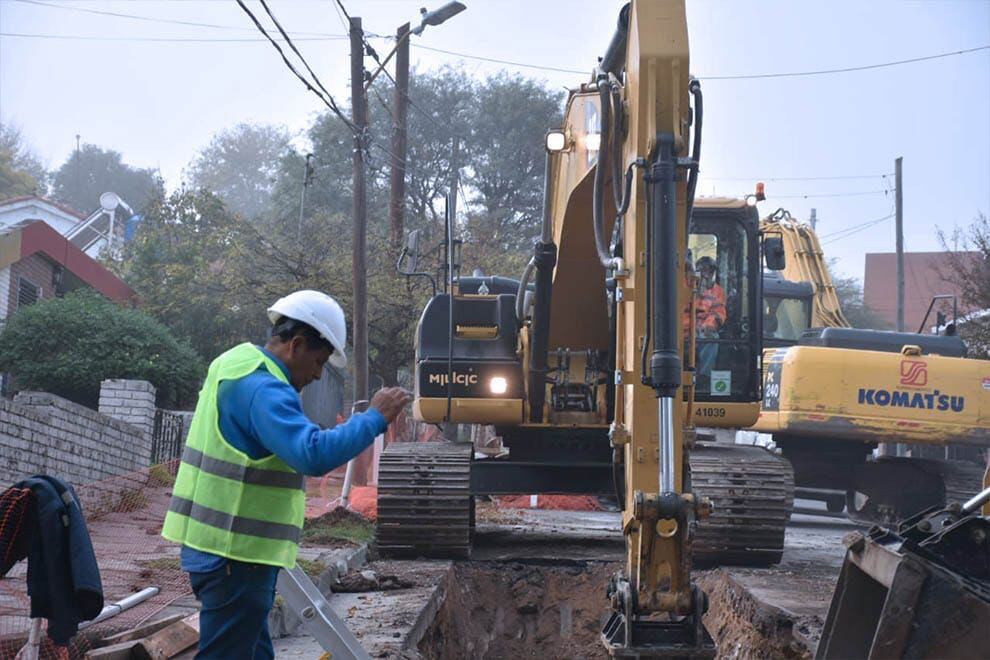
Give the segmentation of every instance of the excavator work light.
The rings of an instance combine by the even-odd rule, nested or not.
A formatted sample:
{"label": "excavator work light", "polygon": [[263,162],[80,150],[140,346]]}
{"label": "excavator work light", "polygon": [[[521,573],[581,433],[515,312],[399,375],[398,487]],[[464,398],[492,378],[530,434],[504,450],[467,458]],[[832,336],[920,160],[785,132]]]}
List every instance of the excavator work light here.
{"label": "excavator work light", "polygon": [[502,394],[506,393],[508,384],[506,379],[503,377],[492,377],[489,382],[489,389],[494,394]]}
{"label": "excavator work light", "polygon": [[553,153],[564,151],[567,146],[567,139],[565,133],[562,131],[549,131],[546,135],[546,150]]}

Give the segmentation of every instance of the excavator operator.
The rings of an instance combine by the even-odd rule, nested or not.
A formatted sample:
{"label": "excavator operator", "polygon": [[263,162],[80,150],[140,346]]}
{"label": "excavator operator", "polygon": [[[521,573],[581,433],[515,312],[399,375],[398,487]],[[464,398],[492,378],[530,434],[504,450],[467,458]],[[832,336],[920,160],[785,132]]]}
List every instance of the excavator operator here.
{"label": "excavator operator", "polygon": [[[699,339],[717,339],[719,331],[726,321],[726,298],[725,291],[718,282],[718,271],[716,261],[708,256],[702,256],[695,264],[699,277],[698,284],[695,290],[695,321],[696,333]],[[697,373],[705,376],[710,375],[716,361],[718,350],[718,343],[699,341]]]}

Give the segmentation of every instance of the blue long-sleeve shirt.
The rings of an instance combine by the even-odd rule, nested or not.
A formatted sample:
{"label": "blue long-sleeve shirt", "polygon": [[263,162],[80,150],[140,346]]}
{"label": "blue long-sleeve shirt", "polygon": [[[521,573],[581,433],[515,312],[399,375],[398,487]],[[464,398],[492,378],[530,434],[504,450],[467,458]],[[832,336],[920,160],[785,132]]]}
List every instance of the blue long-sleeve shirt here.
{"label": "blue long-sleeve shirt", "polygon": [[[305,416],[302,409],[300,396],[293,386],[278,379],[263,367],[240,379],[221,382],[218,388],[217,401],[220,431],[230,444],[256,460],[275,454],[298,472],[312,476],[322,475],[344,464],[367,448],[388,427],[385,418],[375,408],[353,416],[346,422],[332,429],[322,430]],[[181,551],[182,569],[191,572],[208,572],[224,566],[225,558],[184,546]],[[270,352],[262,348],[263,352],[289,377],[288,368]]]}

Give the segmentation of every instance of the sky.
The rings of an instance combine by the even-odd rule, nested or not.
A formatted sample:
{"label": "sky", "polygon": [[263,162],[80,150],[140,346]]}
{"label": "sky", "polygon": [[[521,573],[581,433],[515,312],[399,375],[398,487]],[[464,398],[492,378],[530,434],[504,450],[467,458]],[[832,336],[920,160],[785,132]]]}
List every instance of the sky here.
{"label": "sky", "polygon": [[[764,180],[769,198],[759,206],[763,215],[783,206],[801,220],[815,208],[824,249],[843,274],[862,278],[865,253],[894,251],[894,159],[903,156],[904,235],[906,251],[939,250],[937,231],[966,227],[979,212],[990,213],[990,50],[862,71],[811,76],[723,79],[714,77],[814,71],[886,63],[990,45],[990,0],[870,1],[687,0],[692,72],[701,79],[706,101],[700,194],[744,195]],[[49,168],[58,168],[75,146],[75,139],[120,151],[128,164],[159,169],[170,188],[180,185],[184,168],[216,132],[244,121],[283,125],[300,138],[324,106],[295,79],[233,0],[0,0],[0,121],[19,127],[29,145]],[[479,78],[504,70],[536,78],[562,90],[588,80],[588,74],[519,66],[526,64],[588,73],[610,39],[621,2],[614,0],[464,0],[468,10],[412,39],[411,65],[421,72],[452,64]],[[269,4],[329,90],[343,103],[349,96],[348,45],[345,30],[332,0],[272,0]],[[417,24],[419,6],[438,7],[440,0],[342,0],[349,14],[362,17],[365,31],[386,36],[407,20]],[[428,49],[512,62],[499,64]],[[384,38],[371,41],[383,53],[392,47]],[[146,20],[101,14],[93,11],[137,15]],[[246,0],[257,15],[264,12],[256,0]]]}

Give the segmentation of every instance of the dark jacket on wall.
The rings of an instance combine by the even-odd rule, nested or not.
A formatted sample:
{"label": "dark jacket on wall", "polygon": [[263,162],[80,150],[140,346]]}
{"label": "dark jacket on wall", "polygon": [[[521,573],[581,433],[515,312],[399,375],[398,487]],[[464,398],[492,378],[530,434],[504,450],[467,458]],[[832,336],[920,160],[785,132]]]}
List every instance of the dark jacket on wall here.
{"label": "dark jacket on wall", "polygon": [[57,645],[65,645],[76,633],[80,622],[95,618],[102,611],[104,603],[101,580],[89,534],[79,501],[72,487],[55,478],[47,476],[36,476],[15,484],[14,488],[30,489],[34,495],[33,515],[28,517],[22,533],[27,535],[26,553],[28,560],[27,582],[31,605],[30,617],[48,619],[48,635]]}

